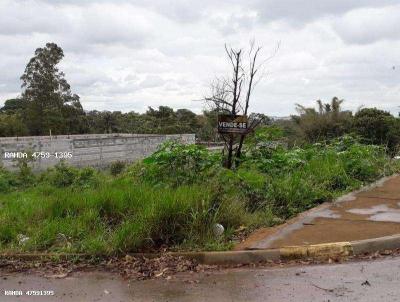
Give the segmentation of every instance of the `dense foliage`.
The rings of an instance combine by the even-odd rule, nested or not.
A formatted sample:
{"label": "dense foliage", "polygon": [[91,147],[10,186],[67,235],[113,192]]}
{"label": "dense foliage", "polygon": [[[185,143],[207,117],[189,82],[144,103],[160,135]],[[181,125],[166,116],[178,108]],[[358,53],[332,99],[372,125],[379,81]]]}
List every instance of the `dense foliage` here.
{"label": "dense foliage", "polygon": [[184,184],[190,184],[203,181],[211,167],[220,163],[220,154],[215,153],[213,154],[206,150],[204,147],[196,145],[191,145],[187,146],[174,142],[167,142],[155,153],[143,161],[142,169],[139,175],[142,178],[153,184],[168,184],[174,186],[178,186]]}
{"label": "dense foliage", "polygon": [[83,115],[83,110],[79,100],[79,96],[71,93],[70,86],[64,77],[64,73],[58,70],[57,66],[64,56],[63,50],[54,43],[47,43],[44,48],[39,48],[35,51],[35,55],[26,66],[24,74],[21,76],[23,92],[20,101],[18,105],[23,107],[20,113],[30,133],[34,135],[46,135],[51,131],[55,134],[79,132],[81,126],[79,116]]}
{"label": "dense foliage", "polygon": [[297,105],[297,110],[299,114],[291,117],[291,120],[277,121],[276,123],[285,130],[285,135],[288,139],[291,145],[299,145],[334,139],[347,134],[360,136],[363,142],[369,144],[375,144],[384,146],[388,152],[393,155],[399,151],[400,141],[400,118],[395,117],[388,112],[374,108],[364,108],[359,110],[354,114],[350,111],[342,111],[341,105],[344,101],[334,97],[330,103],[324,103],[317,101],[318,109]]}
{"label": "dense foliage", "polygon": [[390,113],[374,108],[365,108],[356,113],[354,117],[353,126],[356,133],[361,136],[366,143],[385,145],[392,153],[396,153],[398,150],[400,142],[400,119],[393,117]]}
{"label": "dense foliage", "polygon": [[[21,171],[11,172],[0,170],[0,241],[1,250],[86,252],[97,254],[111,254],[156,249],[163,247],[186,249],[228,249],[238,229],[250,230],[260,226],[267,226],[279,223],[296,214],[378,178],[399,171],[399,164],[389,158],[381,146],[367,145],[352,137],[346,136],[328,142],[311,144],[300,147],[289,148],[282,141],[282,130],[273,126],[260,128],[246,143],[244,160],[238,170],[228,170],[221,167],[221,155],[195,145],[185,146],[170,141],[162,146],[159,151],[143,161],[125,168],[121,162],[112,165],[110,173],[96,171],[90,168],[78,169],[61,164],[39,175],[31,175],[28,189],[19,182]],[[222,237],[216,237],[211,230],[214,223],[221,223],[227,229]],[[19,242],[20,237],[30,237],[26,242]],[[29,177],[29,171],[24,171],[24,177]]]}
{"label": "dense foliage", "polygon": [[[197,114],[187,109],[179,109],[175,110],[167,106],[160,106],[156,109],[151,107],[144,113],[138,113],[133,111],[125,113],[118,111],[84,111],[81,105],[79,96],[71,92],[71,88],[66,80],[63,72],[57,68],[64,55],[63,50],[57,45],[53,43],[47,43],[45,47],[37,49],[34,55],[28,63],[22,77],[22,93],[20,97],[6,100],[0,111],[0,136],[48,135],[67,134],[98,133],[133,133],[156,134],[195,133],[199,141],[216,141],[220,139],[216,132],[217,110],[205,111],[201,114]],[[335,97],[328,103],[324,103],[320,100],[317,101],[317,109],[300,105],[296,107],[298,114],[292,116],[290,120],[278,120],[274,122],[282,127],[288,144],[293,145],[300,145],[333,139],[348,134],[356,134],[361,137],[365,143],[384,145],[391,154],[396,154],[400,141],[400,119],[393,116],[389,113],[375,108],[364,108],[354,114],[350,111],[342,111],[343,100]],[[267,124],[273,122],[263,114],[252,113],[249,117],[256,116],[263,116],[262,120]]]}
{"label": "dense foliage", "polygon": [[[238,230],[247,230],[279,223],[290,217],[380,177],[400,171],[399,162],[390,157],[397,153],[400,142],[400,120],[387,112],[369,108],[360,110],[353,116],[352,112],[341,110],[342,100],[335,98],[325,105],[319,100],[317,110],[298,105],[298,115],[284,121],[266,122],[247,137],[238,163],[232,171],[222,167],[223,158],[219,152],[211,152],[199,145],[182,145],[175,142],[167,142],[158,151],[141,162],[126,166],[126,162],[114,162],[108,171],[98,171],[91,168],[77,169],[62,163],[40,174],[34,174],[29,166],[32,158],[17,160],[15,173],[0,168],[0,250],[5,251],[51,251],[84,252],[95,254],[113,254],[162,248],[199,249],[228,249]],[[150,133],[167,134],[189,132],[196,133],[199,140],[216,141],[216,111],[205,111],[201,116],[185,109],[174,110],[163,105],[157,109],[149,108],[145,114],[98,111],[84,112],[76,95],[72,94],[63,73],[56,68],[63,56],[62,49],[52,42],[45,47],[37,49],[21,78],[24,90],[20,98],[7,100],[0,112],[0,136],[39,135],[80,133]],[[221,223],[226,230],[222,236],[215,236],[211,230],[215,223]]]}
{"label": "dense foliage", "polygon": [[197,138],[204,141],[214,141],[218,140],[216,130],[216,113],[212,111],[205,111],[200,116],[187,109],[182,109],[174,110],[167,106],[161,106],[157,109],[149,107],[147,111],[141,114],[134,112],[123,113],[119,111],[99,111],[79,112],[77,115],[72,112],[69,118],[55,119],[57,121],[63,121],[64,128],[57,126],[47,119],[45,115],[40,118],[49,126],[44,127],[38,132],[28,124],[28,119],[24,119],[30,114],[25,106],[16,109],[11,105],[16,99],[6,100],[4,107],[0,111],[0,136],[18,136],[35,135],[38,133],[49,135],[51,129],[53,135],[62,134],[76,134],[91,133],[95,134],[104,133],[125,133],[158,134],[195,133]]}
{"label": "dense foliage", "polygon": [[344,101],[334,97],[330,103],[323,104],[321,100],[317,101],[318,109],[308,108],[298,104],[296,108],[300,116],[294,116],[293,121],[300,131],[301,137],[303,137],[309,142],[316,142],[325,139],[338,137],[350,131],[351,125],[351,112],[345,111],[341,111],[341,105]]}

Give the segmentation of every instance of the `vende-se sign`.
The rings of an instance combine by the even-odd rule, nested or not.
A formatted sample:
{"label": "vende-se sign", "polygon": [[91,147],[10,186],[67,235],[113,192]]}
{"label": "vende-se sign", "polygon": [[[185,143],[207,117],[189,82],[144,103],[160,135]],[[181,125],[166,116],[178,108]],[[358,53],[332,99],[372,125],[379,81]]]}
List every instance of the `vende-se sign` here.
{"label": "vende-se sign", "polygon": [[248,127],[248,121],[246,116],[240,115],[218,115],[218,132],[221,133],[236,133],[243,134],[247,133]]}

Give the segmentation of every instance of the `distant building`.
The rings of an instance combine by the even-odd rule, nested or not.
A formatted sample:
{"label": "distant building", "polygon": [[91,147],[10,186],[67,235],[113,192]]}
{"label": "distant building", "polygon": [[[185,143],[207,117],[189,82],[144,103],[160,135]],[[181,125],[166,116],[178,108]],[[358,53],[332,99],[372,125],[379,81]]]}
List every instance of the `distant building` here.
{"label": "distant building", "polygon": [[273,121],[286,121],[291,120],[291,116],[269,116],[269,118]]}

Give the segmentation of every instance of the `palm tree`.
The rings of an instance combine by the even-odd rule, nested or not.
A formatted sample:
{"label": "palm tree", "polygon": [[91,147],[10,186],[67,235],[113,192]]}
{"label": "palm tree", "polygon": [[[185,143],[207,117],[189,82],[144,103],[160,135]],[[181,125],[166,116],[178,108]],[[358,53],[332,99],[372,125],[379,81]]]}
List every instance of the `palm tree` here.
{"label": "palm tree", "polygon": [[345,101],[334,96],[330,103],[324,103],[320,100],[316,101],[317,105],[317,109],[303,106],[304,105],[296,104],[296,111],[300,114],[294,120],[301,130],[304,136],[310,141],[317,141],[320,139],[324,139],[338,136],[343,134],[348,125],[349,117],[349,113],[341,110],[341,104]]}

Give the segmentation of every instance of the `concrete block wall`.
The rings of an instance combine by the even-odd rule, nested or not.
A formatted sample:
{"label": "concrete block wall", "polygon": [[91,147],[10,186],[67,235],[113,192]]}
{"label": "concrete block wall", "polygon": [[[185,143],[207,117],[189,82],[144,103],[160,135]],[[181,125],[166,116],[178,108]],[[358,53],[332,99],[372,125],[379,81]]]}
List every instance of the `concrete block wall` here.
{"label": "concrete block wall", "polygon": [[66,135],[54,136],[10,137],[0,138],[0,142],[1,160],[4,167],[8,169],[15,169],[16,159],[10,158],[4,156],[13,152],[46,152],[50,154],[50,158],[37,158],[33,165],[34,170],[43,170],[56,164],[62,160],[55,157],[55,153],[70,152],[73,156],[64,160],[74,166],[81,167],[85,166],[104,167],[117,160],[132,162],[139,160],[154,153],[161,144],[168,140],[176,140],[185,144],[195,144],[195,134],[161,135],[135,134],[94,134],[92,135]]}

